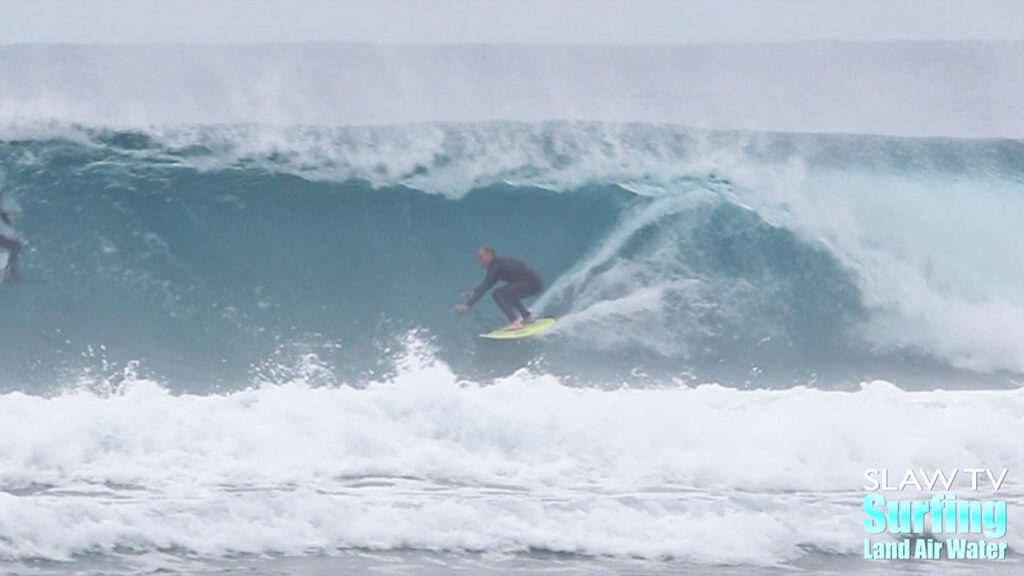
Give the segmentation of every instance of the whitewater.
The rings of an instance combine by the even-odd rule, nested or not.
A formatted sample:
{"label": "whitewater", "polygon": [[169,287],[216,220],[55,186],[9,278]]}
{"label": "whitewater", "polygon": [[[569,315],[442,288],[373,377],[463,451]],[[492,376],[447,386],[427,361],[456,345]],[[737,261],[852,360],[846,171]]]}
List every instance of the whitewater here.
{"label": "whitewater", "polygon": [[[255,46],[0,46],[0,198],[24,244],[22,282],[0,284],[0,566],[10,574],[271,572],[676,573],[1017,572],[1024,531],[1008,522],[1009,559],[992,565],[870,563],[861,559],[865,469],[1006,468],[1010,517],[1024,499],[1020,478],[1024,366],[1024,66],[1024,44],[1016,43],[821,43],[661,47],[277,45]],[[483,278],[473,253],[481,243],[530,262],[546,280],[546,291],[527,306],[560,319],[543,337],[497,344],[476,338],[503,321],[489,297],[459,316],[450,307]]]}

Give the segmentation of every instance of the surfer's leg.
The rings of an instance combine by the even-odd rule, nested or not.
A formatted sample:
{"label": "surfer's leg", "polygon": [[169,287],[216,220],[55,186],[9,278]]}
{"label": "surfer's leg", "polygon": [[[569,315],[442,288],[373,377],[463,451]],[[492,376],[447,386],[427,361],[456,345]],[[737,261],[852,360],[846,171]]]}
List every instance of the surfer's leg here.
{"label": "surfer's leg", "polygon": [[504,286],[505,296],[511,304],[527,323],[532,323],[533,320],[532,315],[529,311],[523,304],[521,300],[523,298],[534,296],[540,292],[540,288],[534,284],[525,282],[511,284]]}
{"label": "surfer's leg", "polygon": [[524,320],[531,318],[531,314],[525,307],[522,302],[519,298],[513,298],[513,305],[520,314]]}
{"label": "surfer's leg", "polygon": [[514,313],[512,300],[509,294],[509,288],[514,285],[505,285],[493,291],[492,295],[494,300],[502,311],[508,318],[511,323],[516,321],[516,317]]}

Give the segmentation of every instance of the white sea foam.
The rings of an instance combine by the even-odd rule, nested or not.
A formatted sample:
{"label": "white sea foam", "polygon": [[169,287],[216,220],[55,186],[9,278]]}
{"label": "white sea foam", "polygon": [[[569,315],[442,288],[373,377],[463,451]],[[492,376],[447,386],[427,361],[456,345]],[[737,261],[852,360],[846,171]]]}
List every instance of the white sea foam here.
{"label": "white sea foam", "polygon": [[[364,388],[316,387],[297,381],[219,395],[172,395],[155,383],[134,378],[107,395],[81,390],[44,398],[11,392],[0,397],[0,559],[63,558],[89,551],[177,549],[212,558],[234,553],[304,553],[354,547],[510,551],[534,548],[598,555],[684,558],[700,562],[769,564],[800,556],[802,546],[857,554],[864,537],[858,505],[866,468],[1009,467],[1006,494],[1020,494],[1020,453],[1022,391],[904,392],[885,382],[874,382],[853,393],[806,389],[738,391],[711,384],[690,388],[604,390],[567,387],[551,376],[522,372],[486,386],[460,381],[416,342],[396,379]],[[1024,532],[1010,523],[1010,546],[1024,545]]]}
{"label": "white sea foam", "polygon": [[860,337],[871,346],[879,350],[912,349],[964,368],[982,371],[1005,370],[1024,373],[1024,301],[1019,297],[1024,286],[1024,251],[1024,230],[1018,225],[1024,206],[1020,183],[981,172],[871,173],[859,170],[807,170],[779,186],[746,186],[737,188],[737,195],[771,221],[825,245],[855,277],[871,316]]}

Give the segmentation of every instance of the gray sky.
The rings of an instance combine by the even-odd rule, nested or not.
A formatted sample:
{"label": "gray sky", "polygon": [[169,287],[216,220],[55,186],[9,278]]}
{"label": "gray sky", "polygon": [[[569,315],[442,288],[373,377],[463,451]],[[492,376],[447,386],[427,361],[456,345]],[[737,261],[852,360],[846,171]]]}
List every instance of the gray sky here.
{"label": "gray sky", "polygon": [[0,43],[251,43],[319,41],[361,41],[379,43],[582,43],[587,44],[696,43],[723,41],[782,41],[824,39],[859,40],[990,40],[1024,39],[1024,1],[1012,0],[509,0],[500,2],[487,0],[219,0],[0,0]]}

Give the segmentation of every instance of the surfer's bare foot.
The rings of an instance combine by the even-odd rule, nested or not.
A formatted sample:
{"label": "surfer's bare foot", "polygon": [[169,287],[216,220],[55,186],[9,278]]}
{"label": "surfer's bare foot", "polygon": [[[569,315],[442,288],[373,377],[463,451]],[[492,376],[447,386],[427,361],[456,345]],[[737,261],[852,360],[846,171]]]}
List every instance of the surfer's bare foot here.
{"label": "surfer's bare foot", "polygon": [[523,324],[528,325],[532,324],[536,321],[535,320],[534,316],[531,314],[524,318],[522,322]]}
{"label": "surfer's bare foot", "polygon": [[515,320],[503,329],[503,330],[507,331],[516,330],[523,328],[523,323],[519,320]]}

